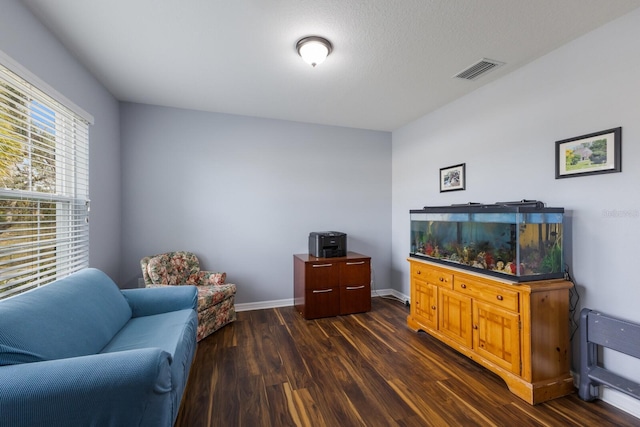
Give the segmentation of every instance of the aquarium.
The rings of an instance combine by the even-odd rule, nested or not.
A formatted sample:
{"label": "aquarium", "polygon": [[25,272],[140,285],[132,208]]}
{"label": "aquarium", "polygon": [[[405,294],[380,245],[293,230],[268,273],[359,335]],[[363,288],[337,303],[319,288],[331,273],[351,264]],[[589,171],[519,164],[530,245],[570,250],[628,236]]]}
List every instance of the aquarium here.
{"label": "aquarium", "polygon": [[559,278],[564,277],[563,230],[564,209],[547,207],[540,201],[523,201],[498,203],[489,205],[470,203],[471,204],[433,207],[410,211],[410,256],[429,260],[515,281],[526,281]]}

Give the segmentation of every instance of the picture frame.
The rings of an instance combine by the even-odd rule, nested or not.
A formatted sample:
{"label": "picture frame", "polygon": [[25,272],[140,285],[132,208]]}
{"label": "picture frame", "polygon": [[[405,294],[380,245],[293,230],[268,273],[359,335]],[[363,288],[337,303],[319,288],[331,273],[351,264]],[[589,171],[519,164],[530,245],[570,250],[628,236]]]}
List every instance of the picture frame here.
{"label": "picture frame", "polygon": [[555,148],[555,178],[557,179],[590,175],[621,172],[621,150],[622,128],[618,127],[555,142]]}
{"label": "picture frame", "polygon": [[439,178],[440,176],[440,193],[445,192],[465,190],[466,186],[466,163],[450,166],[440,169]]}

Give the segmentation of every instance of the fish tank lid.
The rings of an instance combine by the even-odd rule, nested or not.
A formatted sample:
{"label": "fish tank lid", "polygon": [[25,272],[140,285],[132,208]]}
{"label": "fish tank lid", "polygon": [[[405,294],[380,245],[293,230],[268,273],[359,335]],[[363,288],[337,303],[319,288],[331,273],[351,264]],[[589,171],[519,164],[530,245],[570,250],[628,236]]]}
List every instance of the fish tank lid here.
{"label": "fish tank lid", "polygon": [[422,209],[416,210],[410,210],[410,213],[449,213],[458,211],[462,213],[502,213],[506,212],[519,213],[529,213],[542,211],[548,213],[564,213],[564,208],[545,207],[544,203],[540,201],[524,199],[520,201],[506,202],[497,202],[493,204],[483,204],[474,202],[470,202],[465,204],[454,204],[447,206],[426,206]]}

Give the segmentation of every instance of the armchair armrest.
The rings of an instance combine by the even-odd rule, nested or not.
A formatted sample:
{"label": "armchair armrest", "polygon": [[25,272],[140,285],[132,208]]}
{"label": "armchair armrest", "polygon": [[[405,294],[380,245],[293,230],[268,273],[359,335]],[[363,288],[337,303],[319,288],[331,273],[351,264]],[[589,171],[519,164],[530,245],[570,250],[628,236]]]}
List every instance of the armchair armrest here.
{"label": "armchair armrest", "polygon": [[201,270],[199,273],[199,285],[220,285],[225,283],[226,277],[226,272],[221,272],[205,271]]}
{"label": "armchair armrest", "polygon": [[132,309],[132,317],[139,317],[186,309],[192,309],[197,311],[197,288],[194,286],[182,285],[184,286],[165,286],[148,288],[132,289],[126,289],[120,290]]}
{"label": "armchair armrest", "polygon": [[171,355],[157,348],[143,349],[5,366],[0,366],[0,426],[59,426],[102,425],[171,425],[172,419],[170,399],[171,383]]}

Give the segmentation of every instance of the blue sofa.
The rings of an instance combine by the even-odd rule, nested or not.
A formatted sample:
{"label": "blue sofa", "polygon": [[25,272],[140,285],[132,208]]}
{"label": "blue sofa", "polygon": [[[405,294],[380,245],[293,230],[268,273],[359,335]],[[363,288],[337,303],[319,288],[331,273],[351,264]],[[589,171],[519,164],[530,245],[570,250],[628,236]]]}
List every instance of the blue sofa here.
{"label": "blue sofa", "polygon": [[104,273],[96,269],[86,269],[32,291],[0,301],[0,426],[154,426],[172,426],[175,421],[196,348],[197,312],[197,289],[192,286],[122,290]]}

